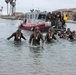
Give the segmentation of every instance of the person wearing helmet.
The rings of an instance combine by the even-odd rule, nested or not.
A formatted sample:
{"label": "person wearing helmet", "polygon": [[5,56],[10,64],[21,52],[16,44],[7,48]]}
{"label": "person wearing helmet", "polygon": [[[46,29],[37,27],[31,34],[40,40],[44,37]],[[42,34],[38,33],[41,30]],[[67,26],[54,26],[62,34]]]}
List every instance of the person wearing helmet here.
{"label": "person wearing helmet", "polygon": [[39,27],[35,27],[34,31],[31,35],[29,39],[29,44],[33,43],[31,44],[35,46],[40,45],[40,39],[42,42],[42,48],[44,43],[43,36],[40,31],[40,28]]}

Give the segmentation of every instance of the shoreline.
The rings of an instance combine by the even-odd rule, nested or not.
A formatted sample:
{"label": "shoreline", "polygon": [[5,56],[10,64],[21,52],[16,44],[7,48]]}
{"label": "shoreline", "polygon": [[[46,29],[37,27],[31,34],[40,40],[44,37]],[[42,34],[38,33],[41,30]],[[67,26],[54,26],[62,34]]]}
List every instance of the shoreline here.
{"label": "shoreline", "polygon": [[[16,20],[24,20],[25,18],[24,14],[22,17],[22,15],[20,16],[15,16],[5,15],[1,15],[0,17],[1,19],[5,19]],[[76,24],[76,21],[71,20],[67,20],[66,23],[72,23]]]}
{"label": "shoreline", "polygon": [[0,17],[1,19],[5,19],[16,20],[24,20],[24,17],[26,16],[22,15],[17,16],[9,15],[1,15]]}
{"label": "shoreline", "polygon": [[76,21],[71,20],[67,20],[66,23],[72,23],[76,24]]}

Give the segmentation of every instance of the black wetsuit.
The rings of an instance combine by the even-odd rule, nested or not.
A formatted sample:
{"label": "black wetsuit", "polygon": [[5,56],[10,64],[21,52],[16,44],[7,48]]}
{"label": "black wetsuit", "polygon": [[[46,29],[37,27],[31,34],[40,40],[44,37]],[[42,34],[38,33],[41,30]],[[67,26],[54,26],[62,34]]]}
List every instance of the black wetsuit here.
{"label": "black wetsuit", "polygon": [[57,38],[53,35],[50,39],[48,34],[48,32],[45,37],[46,42],[48,43],[52,42],[53,39],[57,40],[55,39]]}
{"label": "black wetsuit", "polygon": [[71,35],[67,38],[70,38],[70,40],[75,40],[76,40],[76,39],[74,39],[72,35]]}
{"label": "black wetsuit", "polygon": [[68,32],[67,30],[66,33],[68,36],[71,35],[72,32],[70,31]]}
{"label": "black wetsuit", "polygon": [[46,16],[46,21],[49,21],[47,20],[51,21],[51,13],[47,13],[49,14]]}
{"label": "black wetsuit", "polygon": [[56,20],[57,16],[53,13],[52,12],[51,19],[51,26],[56,25]]}
{"label": "black wetsuit", "polygon": [[43,35],[41,33],[39,34],[37,40],[34,36],[34,33],[32,33],[29,40],[30,45],[32,41],[32,45],[40,45],[40,40],[41,38],[42,42],[44,42],[43,37]]}
{"label": "black wetsuit", "polygon": [[21,39],[22,37],[25,41],[26,39],[23,35],[23,33],[21,33],[19,40],[17,37],[16,39],[16,32],[14,33],[9,37],[7,38],[8,40],[12,38],[13,36],[14,38],[15,36],[14,41],[21,41]]}

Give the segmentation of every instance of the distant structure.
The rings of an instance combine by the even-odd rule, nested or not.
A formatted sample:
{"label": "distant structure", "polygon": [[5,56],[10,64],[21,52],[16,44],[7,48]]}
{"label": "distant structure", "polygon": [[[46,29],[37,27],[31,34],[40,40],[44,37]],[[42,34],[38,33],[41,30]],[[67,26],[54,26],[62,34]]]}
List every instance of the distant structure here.
{"label": "distant structure", "polygon": [[2,15],[2,9],[0,9],[0,15]]}
{"label": "distant structure", "polygon": [[3,13],[3,6],[1,6],[0,11],[0,15],[4,14]]}
{"label": "distant structure", "polygon": [[[16,11],[16,0],[5,0],[5,1],[7,5],[7,15],[14,15],[14,14]],[[10,5],[10,13],[8,13],[8,2]]]}
{"label": "distant structure", "polygon": [[59,9],[54,11],[59,11],[63,14],[67,14],[68,18],[68,20],[72,20],[76,21],[76,8],[71,8],[67,9]]}

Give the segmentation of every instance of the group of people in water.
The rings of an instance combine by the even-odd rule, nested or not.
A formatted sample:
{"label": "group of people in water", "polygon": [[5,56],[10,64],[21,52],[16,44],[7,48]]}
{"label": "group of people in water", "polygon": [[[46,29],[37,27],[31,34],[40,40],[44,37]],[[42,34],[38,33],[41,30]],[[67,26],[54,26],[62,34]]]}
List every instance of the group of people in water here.
{"label": "group of people in water", "polygon": [[[35,46],[40,45],[42,42],[42,47],[44,44],[44,42],[49,43],[54,42],[54,40],[60,41],[56,38],[55,34],[56,36],[54,29],[53,28],[49,28],[45,36],[45,39],[42,33],[40,32],[40,28],[39,27],[35,27],[34,31],[33,32],[30,36],[29,40],[29,44],[31,44]],[[65,39],[76,40],[76,31],[71,31],[69,27],[66,31],[61,31],[61,33],[57,33],[59,37]],[[16,32],[14,32],[11,36],[7,38],[7,40],[12,39],[10,38],[14,37],[14,41],[21,41],[21,37],[22,38],[25,40],[27,39],[23,36],[23,32],[22,34],[20,27]]]}
{"label": "group of people in water", "polygon": [[59,34],[60,38],[73,40],[76,40],[76,31],[71,31],[69,27],[66,32],[62,31],[61,30],[61,34]]}

